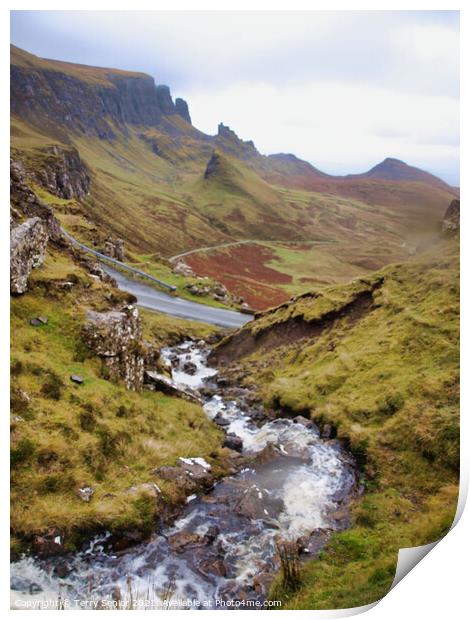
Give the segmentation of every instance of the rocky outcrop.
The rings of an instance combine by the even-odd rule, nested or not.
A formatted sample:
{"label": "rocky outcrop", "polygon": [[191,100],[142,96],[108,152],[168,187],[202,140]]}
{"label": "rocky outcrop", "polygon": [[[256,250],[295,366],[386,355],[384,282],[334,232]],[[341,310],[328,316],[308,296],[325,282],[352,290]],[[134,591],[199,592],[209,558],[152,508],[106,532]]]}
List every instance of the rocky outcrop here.
{"label": "rocky outcrop", "polygon": [[62,126],[73,132],[78,132],[108,140],[114,139],[116,127],[125,131],[125,125],[157,126],[165,115],[181,113],[182,106],[178,103],[178,111],[167,86],[156,86],[153,78],[145,74],[82,66],[61,62],[44,60],[12,47],[11,60],[11,113],[27,120],[34,124],[41,118],[50,127]]}
{"label": "rocky outcrop", "polygon": [[124,383],[127,389],[138,390],[142,389],[144,374],[144,357],[141,342],[141,327],[139,314],[137,309],[130,304],[120,311],[97,312],[87,311],[87,322],[82,331],[82,337],[87,346],[103,360],[106,375],[112,380]]}
{"label": "rocky outcrop", "polygon": [[249,159],[258,156],[259,154],[252,140],[245,141],[239,138],[235,132],[230,127],[220,123],[218,126],[218,132],[215,141],[217,145],[222,147],[226,152],[242,159]]}
{"label": "rocky outcrop", "polygon": [[41,219],[47,230],[50,238],[54,241],[62,242],[63,238],[59,222],[55,217],[51,207],[41,202],[33,191],[28,186],[26,182],[26,172],[24,166],[21,161],[12,159],[10,161],[10,191],[12,222],[13,226],[19,224],[24,217],[29,218],[37,217]]}
{"label": "rocky outcrop", "polygon": [[214,175],[218,170],[220,166],[221,158],[219,154],[215,152],[213,152],[210,159],[207,164],[204,174],[204,178],[207,179]]}
{"label": "rocky outcrop", "polygon": [[44,257],[49,235],[46,227],[39,217],[27,219],[24,223],[12,228],[10,235],[10,292],[13,294],[23,294],[27,289],[28,279],[32,269],[42,264]]}
{"label": "rocky outcrop", "polygon": [[118,238],[113,240],[110,236],[105,242],[103,250],[103,254],[120,261],[124,261],[124,241]]}
{"label": "rocky outcrop", "polygon": [[55,145],[46,149],[39,150],[34,153],[34,165],[25,160],[25,164],[30,178],[43,187],[50,193],[64,199],[81,198],[89,194],[90,184],[90,177],[88,169],[81,159],[78,150],[72,147],[65,148]]}
{"label": "rocky outcrop", "polygon": [[451,236],[458,233],[460,229],[460,200],[456,200],[458,199],[452,201],[447,210],[444,217],[442,224],[442,233],[446,236]]}
{"label": "rocky outcrop", "polygon": [[175,112],[190,124],[192,124],[191,118],[189,112],[188,104],[187,103],[184,99],[180,98],[176,98],[175,101]]}

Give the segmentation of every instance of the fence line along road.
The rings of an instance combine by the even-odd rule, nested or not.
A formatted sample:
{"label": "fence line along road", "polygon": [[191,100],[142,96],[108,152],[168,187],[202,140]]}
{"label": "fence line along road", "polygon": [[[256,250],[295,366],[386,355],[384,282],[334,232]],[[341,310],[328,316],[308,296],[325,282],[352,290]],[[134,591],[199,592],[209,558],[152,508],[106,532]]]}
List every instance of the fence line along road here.
{"label": "fence line along road", "polygon": [[129,266],[122,262],[108,256],[96,250],[91,248],[80,242],[61,227],[61,230],[65,237],[83,250],[96,256],[102,260],[112,263],[120,268],[152,281],[165,288],[173,292],[177,290],[176,286],[167,283],[136,268]]}

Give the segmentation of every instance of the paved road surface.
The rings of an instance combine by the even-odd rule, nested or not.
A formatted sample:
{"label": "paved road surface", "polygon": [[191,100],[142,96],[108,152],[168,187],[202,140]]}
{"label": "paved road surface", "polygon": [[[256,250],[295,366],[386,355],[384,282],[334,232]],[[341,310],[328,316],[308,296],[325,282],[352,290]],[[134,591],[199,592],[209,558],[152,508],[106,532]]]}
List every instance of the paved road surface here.
{"label": "paved road surface", "polygon": [[135,295],[138,305],[145,308],[158,311],[178,317],[226,327],[235,328],[240,327],[252,319],[251,315],[243,314],[235,311],[217,308],[190,301],[158,291],[154,288],[142,282],[127,277],[120,272],[102,263],[102,267],[116,280],[119,288]]}

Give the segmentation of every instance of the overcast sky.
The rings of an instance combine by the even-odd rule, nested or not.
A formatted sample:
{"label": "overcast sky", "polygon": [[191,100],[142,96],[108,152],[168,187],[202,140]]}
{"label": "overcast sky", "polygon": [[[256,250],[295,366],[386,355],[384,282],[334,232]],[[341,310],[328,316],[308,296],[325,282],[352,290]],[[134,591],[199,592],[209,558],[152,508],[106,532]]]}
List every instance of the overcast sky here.
{"label": "overcast sky", "polygon": [[364,171],[387,157],[395,157],[439,175],[451,184],[459,184],[459,15],[452,11],[406,12],[138,12],[17,11],[12,13],[11,43],[40,56],[94,65],[141,71],[151,74],[157,82],[169,84],[173,95],[187,99],[194,126],[213,135],[219,122],[230,125],[242,139],[252,139],[262,153],[292,152],[328,173],[340,174]]}

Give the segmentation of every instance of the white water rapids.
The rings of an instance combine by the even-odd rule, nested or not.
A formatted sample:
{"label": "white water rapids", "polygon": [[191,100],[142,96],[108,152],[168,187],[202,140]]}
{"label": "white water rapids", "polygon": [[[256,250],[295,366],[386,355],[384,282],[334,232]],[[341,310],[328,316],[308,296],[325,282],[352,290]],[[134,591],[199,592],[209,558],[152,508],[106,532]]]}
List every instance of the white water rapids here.
{"label": "white water rapids", "polygon": [[[309,536],[339,528],[332,516],[351,491],[355,483],[354,469],[348,456],[335,441],[322,441],[317,428],[284,417],[256,425],[250,415],[250,407],[241,407],[217,394],[205,401],[204,409],[209,418],[222,425],[225,432],[235,435],[243,441],[242,455],[246,456],[260,454],[270,443],[277,448],[273,457],[250,464],[234,475],[221,480],[203,496],[189,495],[177,521],[169,527],[157,529],[151,540],[116,554],[106,543],[108,533],[96,538],[80,553],[59,558],[43,560],[26,556],[11,565],[11,603],[13,608],[51,608],[55,600],[67,608],[106,608],[114,606],[120,598],[130,608],[218,608],[220,601],[243,600],[263,601],[267,593],[259,584],[279,568],[276,546],[279,541],[309,540]],[[173,364],[172,379],[182,386],[196,390],[214,380],[217,372],[207,364],[208,349],[189,341],[177,347],[163,349],[162,357]],[[204,543],[175,550],[167,540],[176,533],[198,534]],[[198,459],[198,454],[182,454],[182,459]],[[66,563],[66,571],[56,569]]]}

